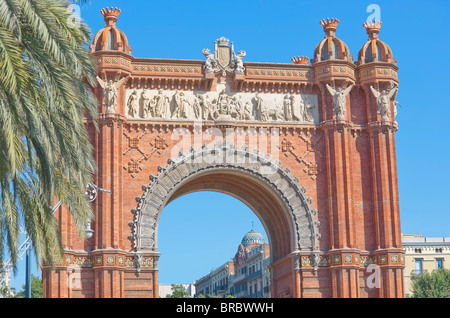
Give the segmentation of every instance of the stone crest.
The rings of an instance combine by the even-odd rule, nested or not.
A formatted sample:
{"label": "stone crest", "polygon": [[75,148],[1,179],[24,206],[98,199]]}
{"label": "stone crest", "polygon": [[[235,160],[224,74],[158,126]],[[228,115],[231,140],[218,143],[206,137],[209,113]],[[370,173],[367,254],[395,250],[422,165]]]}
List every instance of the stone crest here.
{"label": "stone crest", "polygon": [[215,46],[215,56],[219,67],[223,70],[229,70],[233,59],[233,56],[232,47],[229,46],[229,40],[223,37],[222,37],[216,41]]}
{"label": "stone crest", "polygon": [[242,50],[236,55],[234,51],[234,45],[232,41],[230,44],[230,40],[224,37],[221,37],[215,41],[214,50],[214,54],[207,48],[203,49],[202,53],[206,57],[205,68],[205,73],[213,73],[222,72],[222,76],[226,76],[227,71],[229,73],[243,74],[245,69],[242,60],[246,56],[246,52]]}

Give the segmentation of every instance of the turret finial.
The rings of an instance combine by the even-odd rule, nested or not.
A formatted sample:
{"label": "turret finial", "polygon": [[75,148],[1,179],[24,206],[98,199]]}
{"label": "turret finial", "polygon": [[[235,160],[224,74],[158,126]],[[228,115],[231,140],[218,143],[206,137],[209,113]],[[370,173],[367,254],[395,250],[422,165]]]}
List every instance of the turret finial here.
{"label": "turret finial", "polygon": [[117,23],[118,17],[118,16],[121,12],[121,10],[116,7],[115,10],[112,6],[111,8],[105,8],[100,11],[104,17],[105,23],[106,21],[108,26],[109,25],[115,24],[116,21]]}
{"label": "turret finial", "polygon": [[306,57],[302,56],[301,57],[297,56],[298,57],[294,57],[291,59],[294,64],[307,64],[309,60],[309,58],[305,56]]}
{"label": "turret finial", "polygon": [[363,26],[366,30],[370,40],[377,39],[379,34],[382,23],[382,22],[374,20],[375,21],[366,21],[363,25]]}
{"label": "turret finial", "polygon": [[324,19],[320,21],[321,26],[322,25],[327,36],[334,36],[334,31],[335,33],[337,29],[337,25],[338,25],[340,21],[338,19],[330,18],[332,19],[327,18],[326,20]]}

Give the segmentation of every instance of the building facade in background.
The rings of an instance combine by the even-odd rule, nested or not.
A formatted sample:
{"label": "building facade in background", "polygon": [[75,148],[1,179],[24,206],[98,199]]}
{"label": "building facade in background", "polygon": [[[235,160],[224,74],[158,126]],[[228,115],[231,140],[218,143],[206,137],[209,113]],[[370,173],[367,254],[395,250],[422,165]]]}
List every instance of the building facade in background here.
{"label": "building facade in background", "polygon": [[402,240],[405,251],[405,294],[407,295],[411,293],[411,285],[414,278],[423,273],[435,271],[441,268],[450,269],[450,237],[424,237],[421,235],[402,235]]}
{"label": "building facade in background", "polygon": [[229,289],[231,281],[230,277],[231,278],[234,272],[234,266],[233,262],[229,261],[224,264],[218,268],[212,270],[211,272],[199,279],[194,282],[196,290],[196,298],[200,295],[207,297],[224,297],[229,295]]}
{"label": "building facade in background", "polygon": [[266,244],[262,235],[254,230],[250,230],[243,238],[241,243],[238,247],[238,251],[233,259],[235,269],[235,273],[232,278],[232,283],[230,287],[230,294],[236,298],[266,298],[270,297],[270,274],[267,267],[270,262],[270,251],[269,244]]}
{"label": "building facade in background", "polygon": [[269,269],[270,261],[270,249],[269,244],[266,244],[263,236],[253,229],[244,236],[232,261],[228,262],[199,279],[195,281],[196,293],[196,298],[200,295],[211,297],[222,297],[231,296],[235,298],[270,298],[270,273]]}

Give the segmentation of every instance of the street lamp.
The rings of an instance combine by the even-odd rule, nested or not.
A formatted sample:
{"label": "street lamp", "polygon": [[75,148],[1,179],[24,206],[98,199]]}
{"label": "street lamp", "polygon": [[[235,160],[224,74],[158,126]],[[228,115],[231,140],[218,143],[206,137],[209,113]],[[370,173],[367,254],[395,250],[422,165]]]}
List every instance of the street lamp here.
{"label": "street lamp", "polygon": [[85,231],[86,235],[87,240],[88,239],[92,238],[94,231],[93,229],[92,231],[91,224],[91,220],[89,220],[86,227]]}

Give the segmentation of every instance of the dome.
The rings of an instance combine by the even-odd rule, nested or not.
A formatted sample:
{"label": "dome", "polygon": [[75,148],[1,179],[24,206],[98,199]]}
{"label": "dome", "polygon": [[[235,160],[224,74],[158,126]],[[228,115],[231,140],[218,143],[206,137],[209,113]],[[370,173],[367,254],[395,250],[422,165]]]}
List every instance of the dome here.
{"label": "dome", "polygon": [[363,64],[380,61],[383,62],[395,63],[395,59],[393,59],[392,51],[388,45],[380,40],[379,40],[378,36],[382,23],[378,21],[372,22],[367,22],[362,25],[366,30],[369,37],[368,41],[365,43],[359,52],[358,57],[358,63]]}
{"label": "dome", "polygon": [[118,19],[118,16],[122,11],[116,7],[114,11],[112,7],[110,8],[102,9],[101,12],[104,17],[106,24],[105,28],[99,31],[94,38],[93,43],[90,48],[91,49],[91,53],[95,52],[108,50],[113,51],[118,51],[123,52],[129,54],[131,53],[132,48],[128,46],[128,40],[125,34],[115,26]]}
{"label": "dome", "polygon": [[265,244],[265,241],[263,236],[259,233],[253,229],[245,235],[242,240],[241,243],[245,250],[248,246],[253,243],[264,244]]}
{"label": "dome", "polygon": [[325,34],[325,38],[319,43],[315,50],[313,63],[329,60],[337,59],[352,62],[352,57],[350,56],[350,52],[346,44],[341,40],[335,36],[335,33],[340,20],[331,18],[331,20],[329,19],[320,21],[320,24],[323,26]]}

